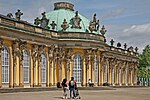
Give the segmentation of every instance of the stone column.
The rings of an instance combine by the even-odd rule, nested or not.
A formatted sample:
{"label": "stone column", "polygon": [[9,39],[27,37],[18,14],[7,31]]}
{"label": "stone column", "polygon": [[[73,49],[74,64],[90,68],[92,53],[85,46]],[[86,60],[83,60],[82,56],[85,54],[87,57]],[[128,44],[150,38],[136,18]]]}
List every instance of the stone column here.
{"label": "stone column", "polygon": [[14,78],[13,74],[14,76],[13,64],[14,66],[13,55],[13,50],[11,46],[9,47],[10,53],[10,62],[11,60],[10,65],[10,72],[9,79],[10,79],[9,83],[9,87],[12,88],[13,88],[14,82],[13,84],[14,80],[13,78]]}
{"label": "stone column", "polygon": [[108,83],[111,84],[112,84],[112,67],[109,66],[109,79]]}
{"label": "stone column", "polygon": [[50,74],[49,79],[49,86],[52,86],[53,84],[53,78],[54,72],[53,74],[53,69],[54,65],[53,67],[54,61],[53,59],[54,57],[53,53],[54,55],[54,47],[55,49],[54,45],[52,45],[48,48],[49,58],[49,76]]}
{"label": "stone column", "polygon": [[94,84],[95,82],[95,55],[93,53],[91,56],[91,79]]}
{"label": "stone column", "polygon": [[50,77],[49,81],[50,82],[49,85],[50,86],[54,85],[53,84],[53,76],[54,78],[53,74],[54,76],[53,69],[54,65],[53,67],[54,62],[53,64],[53,58],[50,58],[50,66],[49,64],[50,67],[49,69],[50,75],[49,79]]}
{"label": "stone column", "polygon": [[106,62],[107,62],[107,82],[110,83],[110,66],[108,58]]}
{"label": "stone column", "polygon": [[67,68],[66,69],[67,73],[66,77],[67,75],[67,79],[69,82],[70,78],[70,61],[72,60],[68,59],[67,62]]}
{"label": "stone column", "polygon": [[89,66],[90,58],[89,54],[90,50],[89,49],[85,49],[84,51],[85,61],[85,66],[86,74],[85,72],[86,76],[86,86],[88,86],[89,74]]}
{"label": "stone column", "polygon": [[122,68],[120,66],[119,73],[119,85],[122,86],[122,75],[123,77],[122,72]]}
{"label": "stone column", "polygon": [[114,85],[118,84],[117,83],[117,63],[114,68]]}
{"label": "stone column", "polygon": [[13,59],[14,63],[13,68],[14,71],[13,76],[14,76],[13,81],[14,84],[13,85],[14,87],[18,87],[19,85],[19,78],[20,80],[19,75],[19,59],[20,53],[19,44],[20,40],[16,39],[18,40],[13,41],[13,47],[12,45],[13,49]]}
{"label": "stone column", "polygon": [[23,60],[24,62],[23,58],[23,54],[24,50],[26,47],[26,42],[24,41],[20,41],[20,66],[19,70],[20,68],[19,73],[19,77],[20,75],[19,79],[20,77],[19,82],[19,86],[22,87],[24,86],[24,67],[23,64],[24,66],[23,62],[24,64]]}
{"label": "stone column", "polygon": [[[59,63],[59,59],[60,55],[59,54],[59,50],[60,50],[58,46],[55,46],[54,55],[54,68],[53,66],[54,71],[53,69],[54,72],[53,77],[54,75],[53,80],[54,78],[53,82],[54,80],[54,85],[56,85],[56,84],[59,80],[59,75],[58,77],[59,73],[59,66],[60,68]],[[58,73],[57,71],[58,68]]]}
{"label": "stone column", "polygon": [[30,58],[30,62],[31,60],[30,67],[30,87],[33,87],[34,85],[34,64],[35,62],[33,60],[34,58],[30,50],[30,55],[31,53]]}
{"label": "stone column", "polygon": [[[46,73],[46,87],[49,87],[50,86],[49,82],[50,84],[50,58],[48,53],[47,59],[47,63],[46,66],[47,64]],[[49,51],[48,50],[48,52],[49,52]]]}
{"label": "stone column", "polygon": [[59,67],[59,82],[62,82],[63,78],[62,80],[62,67],[64,59],[65,53],[65,52],[64,48],[59,48],[59,65],[58,63]]}
{"label": "stone column", "polygon": [[39,45],[38,48],[38,86],[42,86],[42,55],[44,51],[45,47],[44,45]]}
{"label": "stone column", "polygon": [[58,64],[59,76],[59,82],[62,82],[62,58],[60,58]]}
{"label": "stone column", "polygon": [[138,64],[135,64],[134,71],[134,85],[138,84],[137,83],[137,76],[138,68]]}
{"label": "stone column", "polygon": [[38,74],[37,70],[38,66],[38,45],[33,45],[32,49],[32,53],[33,67],[33,87],[36,87],[37,86],[37,82],[38,76],[37,76]]}
{"label": "stone column", "polygon": [[67,48],[66,51],[66,57],[65,55],[66,61],[66,76],[67,80],[70,80],[70,68],[71,64],[70,66],[71,60],[71,55],[72,49],[71,48]]}
{"label": "stone column", "polygon": [[131,85],[131,64],[131,63],[127,65],[129,65],[128,68],[128,84]]}
{"label": "stone column", "polygon": [[57,66],[57,57],[55,57],[53,67],[53,85],[56,85],[57,81],[57,74],[56,70]]}
{"label": "stone column", "polygon": [[3,40],[4,39],[0,38],[0,89],[2,86],[2,58],[1,56],[2,52],[1,54],[3,47]]}
{"label": "stone column", "polygon": [[128,83],[128,65],[127,63],[125,70],[125,84],[127,87]]}
{"label": "stone column", "polygon": [[113,58],[109,61],[111,61],[110,66],[111,64],[111,85],[115,85],[115,78],[116,80],[115,75],[116,75],[115,72],[115,68],[117,61],[115,58]]}
{"label": "stone column", "polygon": [[104,81],[104,70],[105,72],[104,68],[106,61],[105,63],[106,59],[104,56],[101,56],[101,60],[100,73],[100,85],[103,85]]}
{"label": "stone column", "polygon": [[81,85],[86,86],[86,60],[84,56],[83,65],[83,84]]}
{"label": "stone column", "polygon": [[42,67],[42,60],[41,53],[38,58],[38,68],[37,66],[38,70],[37,68],[38,72],[38,86],[42,86],[42,71],[41,73]]}
{"label": "stone column", "polygon": [[125,68],[126,62],[124,60],[122,67],[122,72],[121,81],[122,85],[125,85]]}

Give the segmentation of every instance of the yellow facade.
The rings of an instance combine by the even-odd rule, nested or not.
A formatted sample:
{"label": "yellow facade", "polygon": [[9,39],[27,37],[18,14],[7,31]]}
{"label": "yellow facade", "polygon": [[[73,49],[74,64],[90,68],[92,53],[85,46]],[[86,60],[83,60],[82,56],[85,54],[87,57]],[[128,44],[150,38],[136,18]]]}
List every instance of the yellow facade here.
{"label": "yellow facade", "polygon": [[[40,27],[37,27],[28,23],[21,21],[17,21],[13,19],[8,18],[5,16],[0,16],[0,51],[1,49],[0,58],[0,88],[8,87],[12,88],[17,87],[45,87],[56,86],[58,82],[61,82],[65,77],[69,81],[71,77],[75,77],[79,86],[88,86],[88,80],[91,79],[95,86],[101,86],[105,83],[109,83],[111,85],[136,85],[136,81],[138,64],[138,60],[137,53],[133,51],[129,51],[119,48],[107,45],[105,42],[105,36],[98,34],[93,34],[78,32],[68,32],[67,34],[64,32],[59,32],[51,30],[44,29]],[[7,73],[2,72],[5,66],[2,62],[4,60],[9,61]],[[26,71],[25,60],[29,63],[29,68],[28,73],[24,72]],[[27,51],[28,59],[24,59],[24,52]],[[8,53],[9,60],[6,60],[4,54]],[[84,36],[89,38],[79,38]],[[26,77],[29,81],[25,82]],[[8,75],[6,78],[4,74]],[[7,79],[8,77],[8,81],[3,79]],[[44,56],[45,58],[41,57]]]}

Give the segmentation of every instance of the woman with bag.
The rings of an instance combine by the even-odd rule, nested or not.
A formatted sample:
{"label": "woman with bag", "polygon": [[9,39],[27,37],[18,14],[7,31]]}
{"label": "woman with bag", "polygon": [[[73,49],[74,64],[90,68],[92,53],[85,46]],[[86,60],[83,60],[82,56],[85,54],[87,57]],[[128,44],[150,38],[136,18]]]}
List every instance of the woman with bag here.
{"label": "woman with bag", "polygon": [[68,90],[67,86],[68,88],[67,83],[67,79],[65,79],[67,78],[63,79],[62,83],[63,91],[64,92],[63,95],[63,99],[67,99],[67,90]]}

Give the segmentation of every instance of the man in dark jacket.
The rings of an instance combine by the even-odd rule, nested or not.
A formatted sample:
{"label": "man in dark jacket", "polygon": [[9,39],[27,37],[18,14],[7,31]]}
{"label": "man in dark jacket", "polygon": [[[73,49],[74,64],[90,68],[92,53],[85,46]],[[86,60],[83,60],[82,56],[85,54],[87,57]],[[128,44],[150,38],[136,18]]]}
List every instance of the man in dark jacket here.
{"label": "man in dark jacket", "polygon": [[[76,97],[75,86],[76,86],[76,82],[74,81],[74,77],[71,77],[71,80],[69,82],[69,86],[70,94],[70,98],[75,98]],[[72,97],[72,94],[74,94],[74,97]]]}

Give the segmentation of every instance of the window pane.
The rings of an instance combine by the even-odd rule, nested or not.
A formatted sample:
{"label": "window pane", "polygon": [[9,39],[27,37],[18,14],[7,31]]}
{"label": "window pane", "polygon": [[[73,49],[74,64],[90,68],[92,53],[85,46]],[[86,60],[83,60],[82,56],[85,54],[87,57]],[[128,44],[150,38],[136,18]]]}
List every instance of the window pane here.
{"label": "window pane", "polygon": [[73,73],[74,79],[78,82],[76,83],[80,83],[82,79],[82,61],[80,55],[76,54],[74,58],[74,62]]}
{"label": "window pane", "polygon": [[9,55],[8,51],[6,47],[4,47],[4,50],[2,52],[2,83],[9,83]]}
{"label": "window pane", "polygon": [[27,51],[24,51],[23,57],[24,61],[24,83],[29,83],[29,71],[30,63],[29,56]]}
{"label": "window pane", "polygon": [[44,54],[42,54],[42,70],[41,68],[42,72],[42,83],[46,83],[46,58]]}

